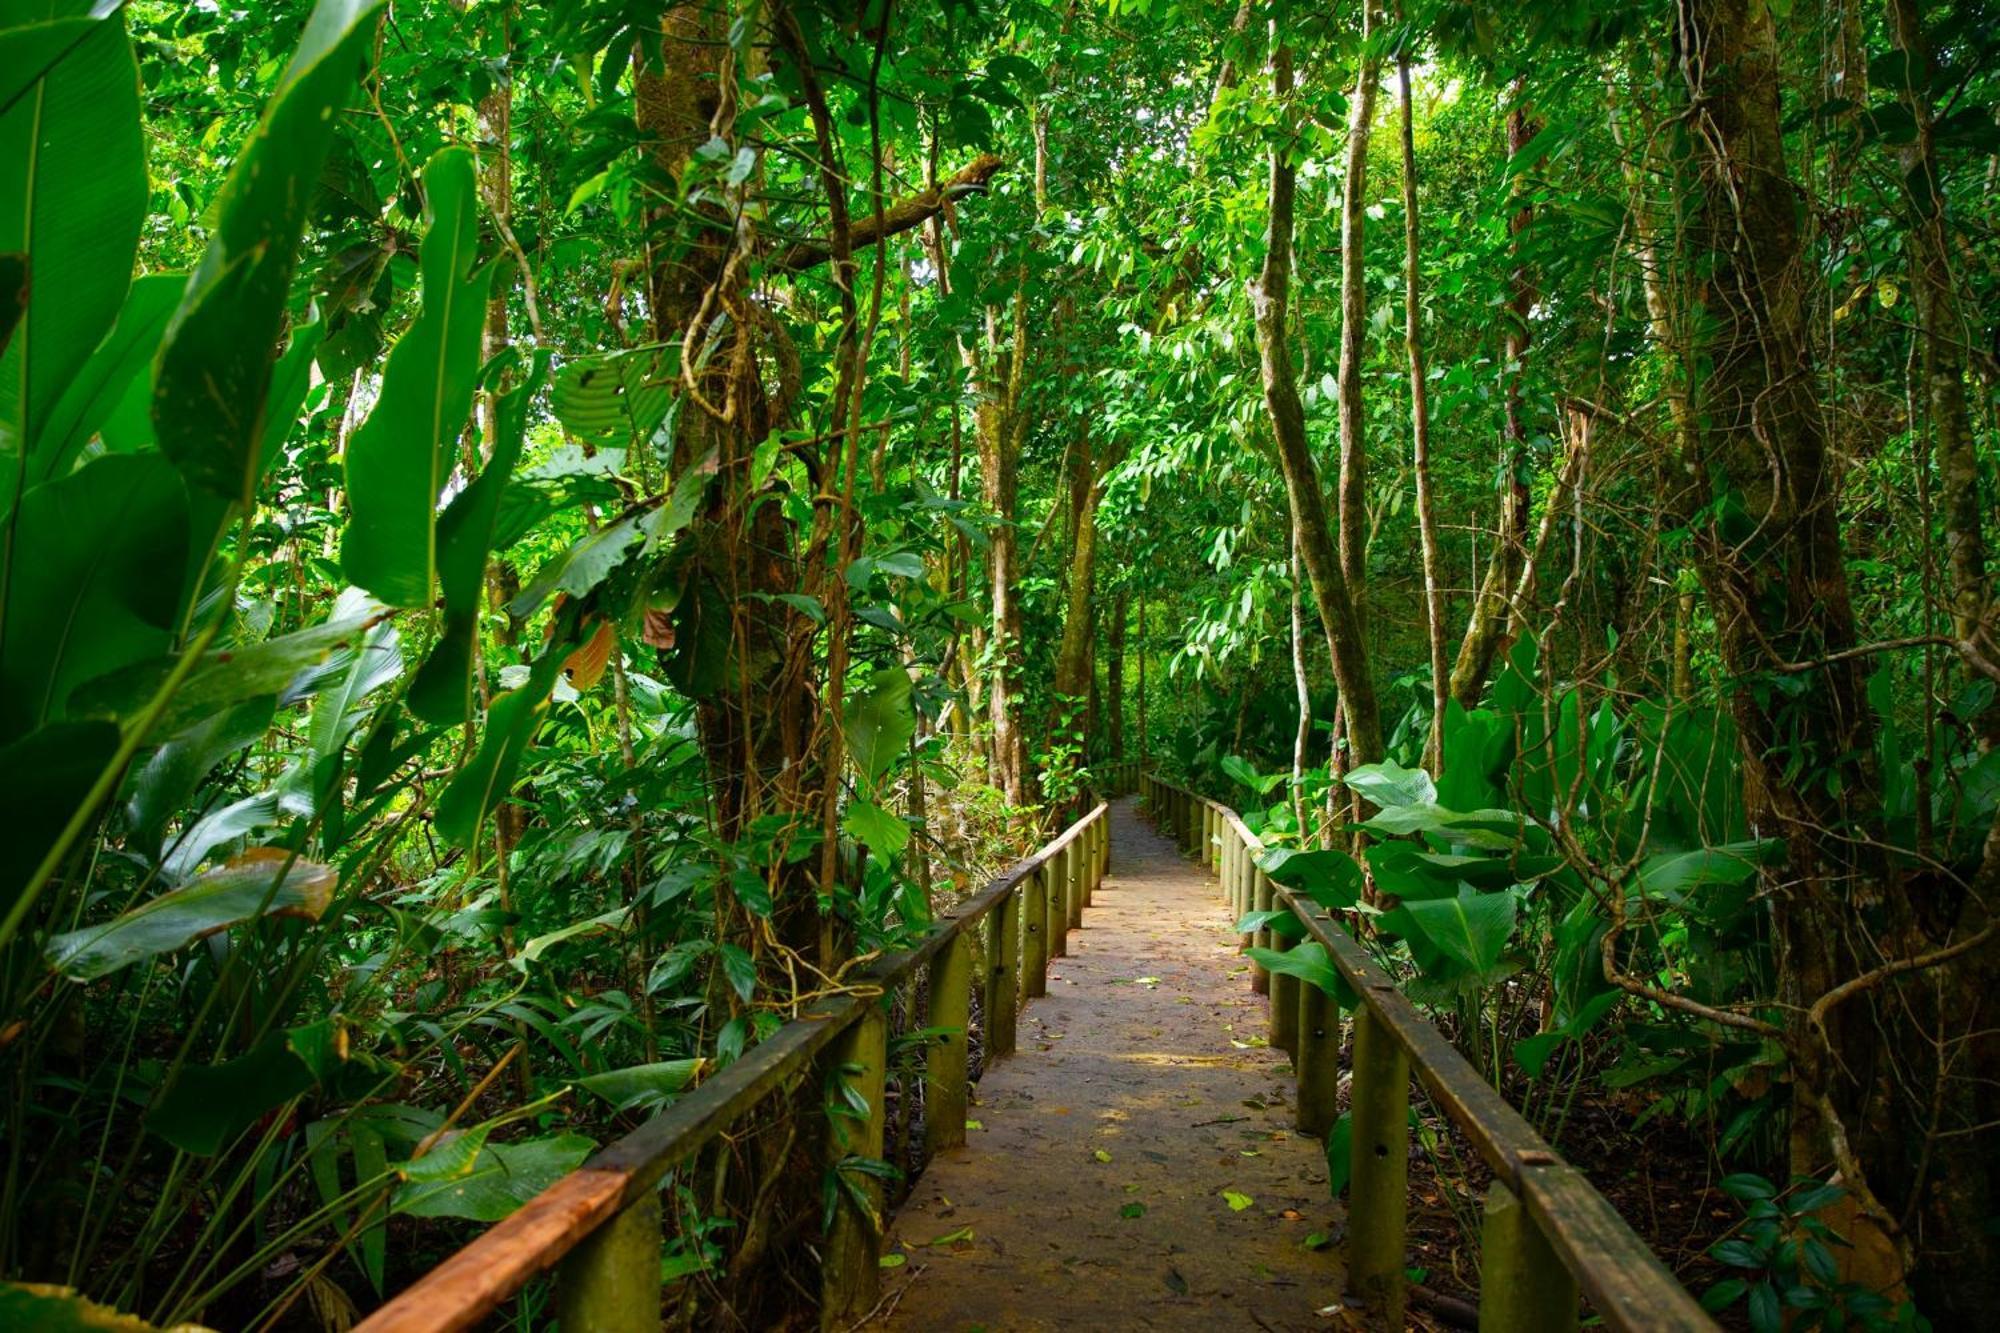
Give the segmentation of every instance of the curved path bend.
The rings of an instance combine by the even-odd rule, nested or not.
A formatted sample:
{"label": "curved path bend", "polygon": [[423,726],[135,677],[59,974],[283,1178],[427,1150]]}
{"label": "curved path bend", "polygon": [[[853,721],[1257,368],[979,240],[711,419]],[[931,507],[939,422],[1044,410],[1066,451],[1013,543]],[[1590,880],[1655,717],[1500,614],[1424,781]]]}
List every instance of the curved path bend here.
{"label": "curved path bend", "polygon": [[918,1333],[1039,1333],[1055,1330],[1325,1330],[1343,1283],[1336,1252],[1343,1219],[1329,1196],[1322,1144],[1293,1130],[1292,1079],[1284,1053],[1265,1047],[1265,1003],[1252,992],[1214,880],[1140,820],[1130,797],[1112,806],[1110,868],[1064,958],[1051,963],[1048,997],[1029,1002],[1022,1014],[1017,1054],[991,1067],[975,1088],[968,1145],[934,1159],[890,1226],[883,1302],[867,1326]]}

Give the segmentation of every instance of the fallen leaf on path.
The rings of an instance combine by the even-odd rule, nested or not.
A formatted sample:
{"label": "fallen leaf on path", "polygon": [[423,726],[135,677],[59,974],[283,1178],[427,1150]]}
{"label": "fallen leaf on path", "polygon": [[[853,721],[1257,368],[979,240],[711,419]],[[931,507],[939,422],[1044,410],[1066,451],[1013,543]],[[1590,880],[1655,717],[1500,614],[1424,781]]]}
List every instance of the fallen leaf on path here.
{"label": "fallen leaf on path", "polygon": [[930,1247],[938,1247],[947,1246],[970,1242],[974,1236],[974,1230],[968,1226],[953,1231],[940,1236],[926,1243]]}
{"label": "fallen leaf on path", "polygon": [[903,1266],[907,1261],[907,1256],[902,1253],[893,1252],[882,1255],[878,1260],[878,1266],[885,1269]]}
{"label": "fallen leaf on path", "polygon": [[975,1119],[968,1119],[965,1123],[965,1127],[967,1131],[980,1131],[984,1129],[983,1123]]}
{"label": "fallen leaf on path", "polygon": [[1187,1295],[1189,1288],[1186,1279],[1182,1276],[1177,1268],[1170,1266],[1164,1277],[1165,1284],[1177,1295]]}
{"label": "fallen leaf on path", "polygon": [[1119,1213],[1120,1217],[1127,1220],[1136,1219],[1143,1216],[1146,1211],[1146,1204],[1135,1201],[1121,1206]]}
{"label": "fallen leaf on path", "polygon": [[1224,1190],[1221,1194],[1231,1211],[1239,1212],[1248,1208],[1255,1202],[1251,1196],[1232,1190]]}
{"label": "fallen leaf on path", "polygon": [[1100,1163],[1109,1163],[1113,1160],[1111,1153],[1102,1149],[1098,1149],[1093,1152],[1093,1157]]}

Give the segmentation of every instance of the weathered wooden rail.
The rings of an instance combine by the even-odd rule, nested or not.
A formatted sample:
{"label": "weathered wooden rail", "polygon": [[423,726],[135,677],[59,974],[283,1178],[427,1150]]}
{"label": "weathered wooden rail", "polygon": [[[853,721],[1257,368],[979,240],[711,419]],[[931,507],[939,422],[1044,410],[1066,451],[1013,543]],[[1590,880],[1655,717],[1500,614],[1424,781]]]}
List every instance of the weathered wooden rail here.
{"label": "weathered wooden rail", "polygon": [[[942,916],[924,939],[908,951],[879,959],[851,980],[848,992],[817,1004],[639,1128],[607,1147],[422,1277],[357,1326],[364,1333],[440,1333],[471,1328],[545,1271],[556,1269],[555,1307],[564,1333],[636,1333],[661,1327],[662,1186],[665,1178],[758,1104],[816,1073],[844,1077],[870,1109],[837,1148],[829,1136],[827,1170],[850,1154],[879,1159],[884,1150],[889,998],[928,967],[927,1027],[937,1033],[927,1048],[925,1142],[930,1153],[965,1142],[968,1072],[967,1041],[974,988],[982,989],[986,1058],[1012,1053],[1021,1004],[1046,992],[1046,963],[1066,953],[1067,931],[1079,925],[1108,864],[1107,806],[1100,801],[1059,835]],[[871,1310],[879,1291],[878,1236],[874,1222],[844,1198],[820,1247],[822,1327],[845,1327]],[[1137,782],[1137,766],[1126,764],[1094,773],[1103,791]],[[880,1214],[880,1185],[864,1184]]]}
{"label": "weathered wooden rail", "polygon": [[[1578,1327],[1580,1292],[1610,1329],[1641,1333],[1717,1329],[1714,1322],[1583,1174],[1563,1161],[1525,1120],[1415,1008],[1340,923],[1309,899],[1273,882],[1257,864],[1264,845],[1227,806],[1145,773],[1139,781],[1146,811],[1217,875],[1234,916],[1275,907],[1290,909],[1359,999],[1353,1020],[1350,1095],[1351,1160],[1346,1258],[1349,1284],[1390,1329],[1404,1327],[1409,1088],[1412,1072],[1493,1171],[1482,1226],[1479,1327],[1497,1333],[1556,1333]],[[1319,987],[1253,966],[1252,985],[1270,999],[1270,1043],[1291,1055],[1297,1078],[1296,1115],[1300,1131],[1324,1137],[1336,1124],[1342,1036],[1338,1005]],[[1250,941],[1271,947],[1267,928]]]}

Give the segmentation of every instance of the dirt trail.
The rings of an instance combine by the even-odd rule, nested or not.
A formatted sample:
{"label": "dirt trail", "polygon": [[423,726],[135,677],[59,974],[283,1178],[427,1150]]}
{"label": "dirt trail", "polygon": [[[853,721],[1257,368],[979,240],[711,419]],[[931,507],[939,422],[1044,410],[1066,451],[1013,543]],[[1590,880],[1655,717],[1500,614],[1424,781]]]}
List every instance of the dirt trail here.
{"label": "dirt trail", "polygon": [[1265,1001],[1252,993],[1214,881],[1139,819],[1129,798],[1113,805],[1110,874],[1050,975],[1049,996],[1029,1003],[1021,1020],[1018,1054],[990,1070],[976,1088],[969,1145],[935,1159],[892,1224],[887,1253],[908,1258],[884,1274],[885,1301],[870,1327],[921,1333],[1036,1333],[1041,1330],[1324,1329],[1335,1323],[1315,1312],[1336,1302],[1342,1284],[1336,1249],[1306,1250],[1309,1234],[1341,1235],[1339,1208],[1328,1200],[1322,1145],[1293,1131],[1292,1082],[1287,1057],[1264,1047]]}

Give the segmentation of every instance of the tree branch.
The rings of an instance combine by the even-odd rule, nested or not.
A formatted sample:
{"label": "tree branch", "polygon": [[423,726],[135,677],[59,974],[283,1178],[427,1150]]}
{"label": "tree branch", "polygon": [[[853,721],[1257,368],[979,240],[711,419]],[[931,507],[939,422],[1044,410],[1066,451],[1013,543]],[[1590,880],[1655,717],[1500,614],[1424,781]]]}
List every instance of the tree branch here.
{"label": "tree branch", "polygon": [[[878,214],[855,218],[850,229],[852,249],[857,250],[924,224],[961,196],[983,190],[1004,164],[1000,156],[984,153],[950,177],[894,203]],[[798,272],[825,263],[833,256],[833,241],[825,238],[799,242],[775,256],[767,266],[767,273]]]}

